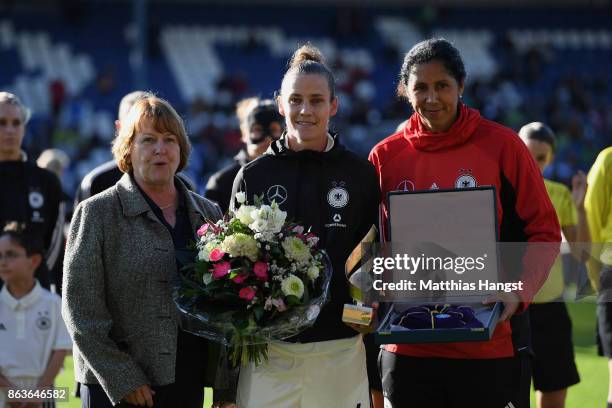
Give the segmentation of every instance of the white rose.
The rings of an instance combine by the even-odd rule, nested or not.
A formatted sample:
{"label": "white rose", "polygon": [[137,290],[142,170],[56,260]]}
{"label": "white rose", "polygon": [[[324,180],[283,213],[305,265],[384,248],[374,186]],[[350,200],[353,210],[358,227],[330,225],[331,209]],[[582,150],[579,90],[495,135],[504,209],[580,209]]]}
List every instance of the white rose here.
{"label": "white rose", "polygon": [[313,265],[311,265],[307,270],[307,274],[310,278],[313,281],[317,279],[319,275],[319,269],[317,266]]}
{"label": "white rose", "polygon": [[275,202],[272,202],[272,206],[264,205],[251,211],[250,215],[253,220],[254,221],[248,225],[253,231],[264,233],[279,233],[283,226],[287,215],[285,211],[280,210]]}
{"label": "white rose", "polygon": [[280,210],[277,203],[274,200],[271,205],[271,209],[273,210],[273,216],[271,222],[271,226],[270,230],[275,233],[280,232],[285,222],[287,216],[287,212]]}
{"label": "white rose", "polygon": [[241,205],[237,211],[235,213],[235,217],[243,224],[248,226],[249,225],[254,221],[252,217],[251,218],[251,214],[255,208],[256,207],[245,205]]}
{"label": "white rose", "polygon": [[236,201],[240,204],[244,204],[246,201],[246,196],[244,192],[237,192],[235,196]]}

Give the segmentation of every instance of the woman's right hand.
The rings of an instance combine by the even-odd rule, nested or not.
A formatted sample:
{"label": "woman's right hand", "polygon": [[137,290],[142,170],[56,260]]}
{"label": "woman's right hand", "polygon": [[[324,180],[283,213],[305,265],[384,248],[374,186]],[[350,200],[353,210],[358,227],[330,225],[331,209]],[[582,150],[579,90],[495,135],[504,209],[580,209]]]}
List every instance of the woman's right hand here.
{"label": "woman's right hand", "polygon": [[130,404],[138,406],[142,406],[153,407],[153,397],[156,393],[146,384],[139,387],[135,390],[128,394],[124,399]]}

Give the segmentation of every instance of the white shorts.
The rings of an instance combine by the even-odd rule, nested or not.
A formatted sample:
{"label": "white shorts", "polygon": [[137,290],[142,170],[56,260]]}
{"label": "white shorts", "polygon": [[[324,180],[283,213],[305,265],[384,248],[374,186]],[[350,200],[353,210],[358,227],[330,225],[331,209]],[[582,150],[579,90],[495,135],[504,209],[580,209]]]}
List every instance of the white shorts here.
{"label": "white shorts", "polygon": [[366,367],[366,355],[361,335],[346,339],[311,343],[296,343],[276,342],[268,344],[269,361],[257,367],[252,363],[241,367],[237,396],[237,404],[239,408],[319,408],[323,407],[346,408],[370,408],[369,388]]}

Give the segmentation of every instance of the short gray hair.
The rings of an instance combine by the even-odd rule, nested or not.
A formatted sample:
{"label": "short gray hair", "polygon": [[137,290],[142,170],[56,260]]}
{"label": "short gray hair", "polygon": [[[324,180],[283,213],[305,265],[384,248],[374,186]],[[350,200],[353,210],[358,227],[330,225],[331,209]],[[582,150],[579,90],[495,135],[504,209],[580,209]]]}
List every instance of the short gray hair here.
{"label": "short gray hair", "polygon": [[22,114],[22,119],[24,124],[27,124],[31,117],[31,110],[23,104],[19,98],[14,94],[7,92],[2,91],[0,94],[0,104],[6,104],[13,105],[19,108]]}
{"label": "short gray hair", "polygon": [[119,105],[118,116],[118,120],[121,121],[125,120],[130,109],[138,100],[144,98],[154,96],[152,93],[138,90],[129,93],[124,96],[121,100]]}

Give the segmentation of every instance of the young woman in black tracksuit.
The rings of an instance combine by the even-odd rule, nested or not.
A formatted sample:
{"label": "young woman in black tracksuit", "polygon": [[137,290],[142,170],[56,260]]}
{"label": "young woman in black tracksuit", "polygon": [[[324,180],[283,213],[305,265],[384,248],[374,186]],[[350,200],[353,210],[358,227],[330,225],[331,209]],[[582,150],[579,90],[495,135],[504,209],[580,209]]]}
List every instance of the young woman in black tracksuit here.
{"label": "young woman in black tracksuit", "polygon": [[328,252],[332,261],[331,301],[322,309],[314,325],[309,329],[291,339],[269,344],[270,361],[258,367],[250,366],[241,368],[237,402],[240,407],[300,407],[315,406],[344,407],[369,406],[369,397],[364,346],[359,333],[341,321],[343,304],[351,301],[348,284],[344,274],[344,264],[349,254],[376,221],[380,194],[374,169],[371,164],[345,149],[340,143],[337,135],[331,134],[328,129],[329,119],[337,113],[338,100],[335,94],[333,76],[316,48],[306,45],[297,50],[284,77],[278,101],[279,109],[286,121],[286,131],[280,139],[274,142],[266,153],[240,170],[235,179],[233,193],[244,192],[251,203],[256,195],[263,195],[267,203],[274,201],[288,214],[287,218],[295,221],[308,228],[320,237],[320,246]]}

